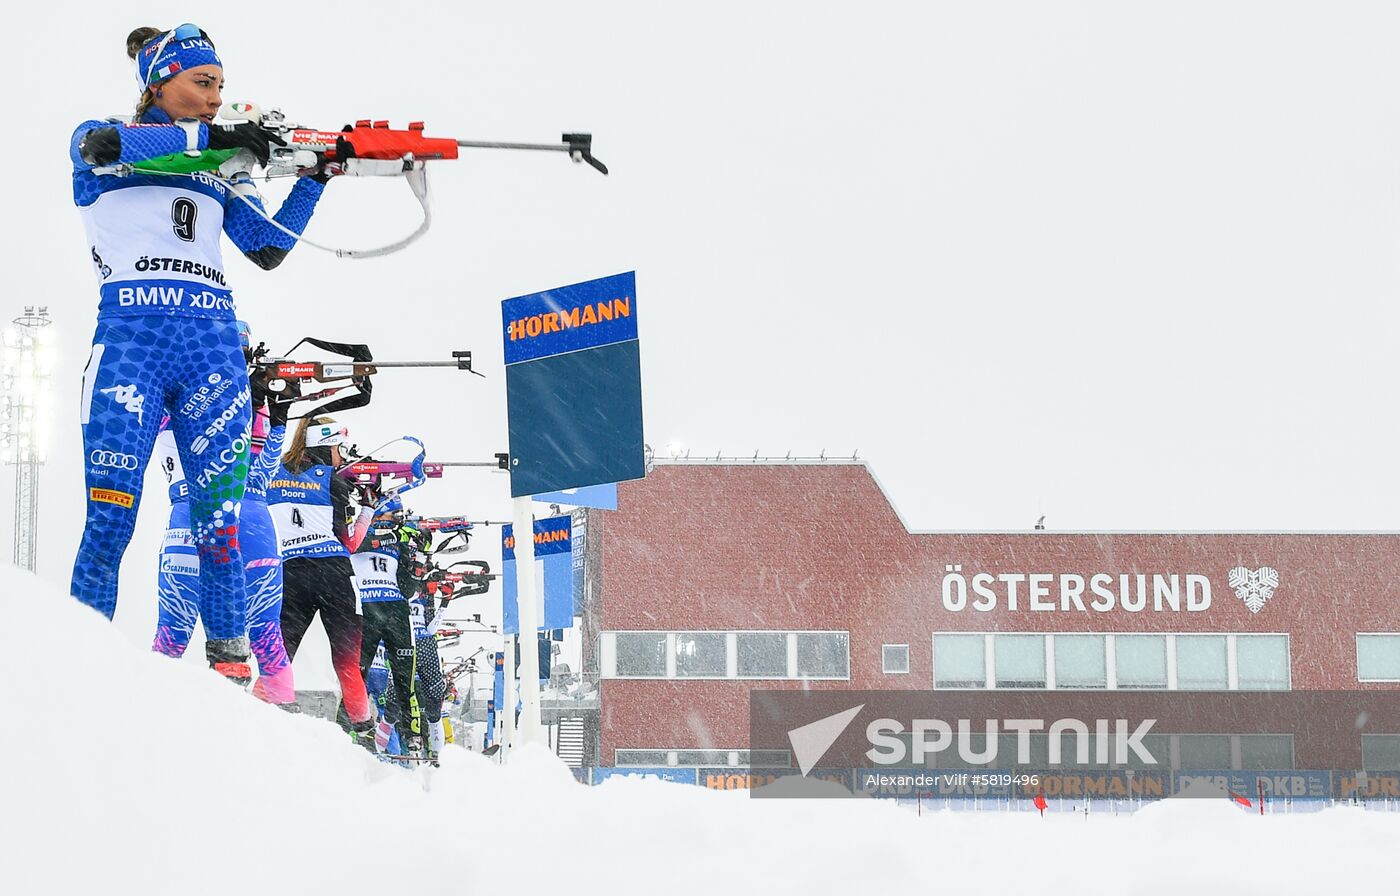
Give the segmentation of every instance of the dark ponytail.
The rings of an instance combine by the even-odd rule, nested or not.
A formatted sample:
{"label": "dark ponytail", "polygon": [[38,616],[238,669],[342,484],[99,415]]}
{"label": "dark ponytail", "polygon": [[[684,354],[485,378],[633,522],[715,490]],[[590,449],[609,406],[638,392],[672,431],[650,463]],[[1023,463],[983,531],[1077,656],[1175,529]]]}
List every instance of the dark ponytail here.
{"label": "dark ponytail", "polygon": [[[126,40],[127,56],[136,62],[139,70],[140,64],[138,57],[142,48],[150,41],[166,33],[161,29],[150,27],[141,27],[131,31]],[[155,99],[153,90],[148,88],[143,91],[136,107],[134,121],[140,121],[151,108]]]}
{"label": "dark ponytail", "polygon": [[165,33],[164,30],[152,27],[141,27],[131,31],[126,40],[127,55],[134,61],[144,45],[151,40]]}

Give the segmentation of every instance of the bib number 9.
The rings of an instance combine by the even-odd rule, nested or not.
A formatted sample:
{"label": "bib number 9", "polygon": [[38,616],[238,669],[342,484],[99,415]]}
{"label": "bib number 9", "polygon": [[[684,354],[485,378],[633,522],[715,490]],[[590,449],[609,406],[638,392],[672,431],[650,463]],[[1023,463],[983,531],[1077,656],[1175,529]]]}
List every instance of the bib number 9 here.
{"label": "bib number 9", "polygon": [[180,239],[187,242],[193,242],[195,238],[195,225],[198,208],[194,201],[185,197],[180,197],[173,201],[171,212],[174,233]]}

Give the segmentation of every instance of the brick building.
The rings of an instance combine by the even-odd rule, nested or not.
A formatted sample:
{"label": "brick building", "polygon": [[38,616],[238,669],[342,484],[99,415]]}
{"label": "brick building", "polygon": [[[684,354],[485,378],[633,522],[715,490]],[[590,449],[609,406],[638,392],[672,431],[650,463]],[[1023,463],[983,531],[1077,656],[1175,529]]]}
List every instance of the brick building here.
{"label": "brick building", "polygon": [[[1400,535],[1264,533],[910,533],[867,465],[855,461],[814,464],[660,463],[645,479],[620,485],[618,511],[588,513],[588,566],[584,620],[585,667],[602,678],[596,764],[710,767],[747,764],[748,694],[752,688],[919,689],[1349,690],[1400,687]],[[1170,745],[1174,763],[1196,768],[1293,767],[1293,743],[1205,734]],[[1400,737],[1370,737],[1363,745],[1367,767],[1400,769]]]}

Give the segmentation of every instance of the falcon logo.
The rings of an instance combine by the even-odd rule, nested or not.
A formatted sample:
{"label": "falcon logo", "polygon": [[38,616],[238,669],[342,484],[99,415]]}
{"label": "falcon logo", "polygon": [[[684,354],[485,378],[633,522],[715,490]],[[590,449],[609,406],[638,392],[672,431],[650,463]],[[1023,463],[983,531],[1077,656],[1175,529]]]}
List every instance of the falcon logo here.
{"label": "falcon logo", "polygon": [[1228,574],[1228,582],[1238,598],[1243,601],[1252,614],[1257,614],[1273,595],[1281,580],[1277,571],[1269,567],[1262,567],[1257,570],[1252,570],[1241,566],[1231,569]]}
{"label": "falcon logo", "polygon": [[140,426],[143,421],[143,415],[144,397],[139,394],[134,385],[118,386],[99,390],[104,394],[113,396],[113,400],[123,406],[128,412],[136,414]]}

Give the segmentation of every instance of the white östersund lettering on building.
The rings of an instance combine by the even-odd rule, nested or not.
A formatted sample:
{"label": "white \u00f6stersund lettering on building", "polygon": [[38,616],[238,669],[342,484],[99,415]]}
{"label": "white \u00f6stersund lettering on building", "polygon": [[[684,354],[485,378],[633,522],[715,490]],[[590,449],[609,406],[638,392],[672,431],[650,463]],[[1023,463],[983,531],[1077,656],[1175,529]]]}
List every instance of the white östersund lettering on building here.
{"label": "white \u00f6stersund lettering on building", "polygon": [[963,575],[961,564],[946,564],[940,590],[943,608],[951,612],[961,612],[969,608],[979,612],[1006,611],[1105,613],[1120,610],[1128,612],[1203,612],[1212,605],[1212,592],[1209,577],[1201,574],[1092,574],[1011,573]]}

